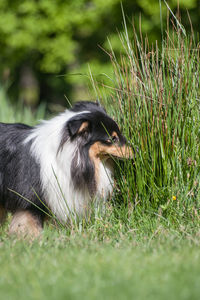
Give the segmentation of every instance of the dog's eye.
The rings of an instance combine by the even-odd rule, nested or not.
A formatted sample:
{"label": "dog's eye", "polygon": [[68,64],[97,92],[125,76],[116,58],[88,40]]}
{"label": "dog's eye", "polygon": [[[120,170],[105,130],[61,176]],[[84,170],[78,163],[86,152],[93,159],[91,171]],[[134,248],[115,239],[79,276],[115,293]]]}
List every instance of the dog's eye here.
{"label": "dog's eye", "polygon": [[117,143],[119,140],[117,136],[113,136],[106,140],[107,143],[112,144]]}
{"label": "dog's eye", "polygon": [[113,144],[114,143],[115,143],[119,141],[118,137],[117,136],[113,136],[111,139]]}

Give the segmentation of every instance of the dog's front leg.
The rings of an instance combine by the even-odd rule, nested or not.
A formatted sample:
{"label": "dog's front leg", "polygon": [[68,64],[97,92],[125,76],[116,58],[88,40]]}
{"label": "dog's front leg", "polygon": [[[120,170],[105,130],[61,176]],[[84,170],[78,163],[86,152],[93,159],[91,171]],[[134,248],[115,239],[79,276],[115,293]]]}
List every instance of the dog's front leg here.
{"label": "dog's front leg", "polygon": [[13,215],[9,229],[9,234],[16,234],[17,236],[26,237],[33,239],[38,237],[41,233],[42,229],[42,220],[39,216],[34,214],[30,211],[24,210],[17,210]]}

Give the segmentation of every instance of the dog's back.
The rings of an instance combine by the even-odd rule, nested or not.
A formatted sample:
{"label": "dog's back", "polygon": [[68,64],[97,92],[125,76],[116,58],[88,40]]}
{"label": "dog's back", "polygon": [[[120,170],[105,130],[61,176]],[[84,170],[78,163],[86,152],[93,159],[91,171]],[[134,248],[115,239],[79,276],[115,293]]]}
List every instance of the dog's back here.
{"label": "dog's back", "polygon": [[19,123],[13,124],[0,123],[0,155],[1,159],[0,164],[0,171],[1,169],[1,165],[2,159],[2,155],[6,155],[4,159],[6,159],[10,152],[12,155],[15,150],[16,152],[16,146],[21,144],[28,133],[33,128],[29,126],[24,124]]}
{"label": "dog's back", "polygon": [[31,127],[21,124],[12,124],[0,123],[0,202],[2,201],[4,188],[4,180],[9,168],[9,164],[15,157],[15,153],[17,150],[17,145],[19,146],[23,139],[24,134],[20,134],[24,131],[26,132]]}
{"label": "dog's back", "polygon": [[[34,191],[30,187],[34,188],[36,181],[40,181],[39,180],[39,168],[34,160],[30,155],[30,145],[24,145],[24,141],[30,132],[32,127],[22,124],[18,123],[14,124],[10,124],[0,123],[0,204],[4,206],[7,210],[14,211],[19,208],[26,209],[30,206],[31,208],[31,203],[22,198],[32,199],[37,197],[34,195]],[[37,204],[42,204],[36,199]]]}

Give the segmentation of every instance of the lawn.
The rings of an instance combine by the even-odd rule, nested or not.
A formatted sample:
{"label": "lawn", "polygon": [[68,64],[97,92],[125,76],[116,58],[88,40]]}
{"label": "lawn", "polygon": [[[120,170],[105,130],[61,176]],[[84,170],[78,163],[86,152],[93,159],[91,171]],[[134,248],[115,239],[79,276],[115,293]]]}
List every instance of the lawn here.
{"label": "lawn", "polygon": [[[200,216],[199,212],[200,202],[200,129],[200,89],[199,82],[200,70],[199,41],[192,35],[186,35],[178,23],[177,27],[172,34],[167,34],[160,49],[156,45],[151,49],[147,41],[139,40],[135,32],[133,42],[129,39],[125,24],[125,32],[120,37],[124,50],[120,57],[116,57],[111,47],[110,56],[113,66],[113,78],[109,87],[91,78],[97,96],[120,126],[135,151],[134,160],[116,164],[116,191],[106,205],[105,212],[93,210],[89,219],[73,223],[66,228],[50,223],[45,225],[43,236],[34,242],[16,239],[7,235],[8,223],[0,231],[0,299],[7,299],[155,299],[199,299],[200,289]],[[33,114],[30,110],[11,106],[2,89],[0,95],[0,122],[25,122],[32,125],[44,116],[44,106]]]}
{"label": "lawn", "polygon": [[168,230],[160,224],[154,232],[149,228],[149,234],[145,236],[143,231],[137,234],[137,230],[124,234],[116,234],[114,238],[104,235],[105,240],[101,241],[88,233],[93,228],[88,228],[86,233],[76,232],[69,236],[62,232],[46,227],[42,240],[31,243],[8,238],[5,234],[1,240],[0,251],[0,283],[1,299],[102,299],[199,299],[200,265],[200,255],[199,248],[200,244],[199,231],[189,234],[188,230],[182,228],[182,231]]}

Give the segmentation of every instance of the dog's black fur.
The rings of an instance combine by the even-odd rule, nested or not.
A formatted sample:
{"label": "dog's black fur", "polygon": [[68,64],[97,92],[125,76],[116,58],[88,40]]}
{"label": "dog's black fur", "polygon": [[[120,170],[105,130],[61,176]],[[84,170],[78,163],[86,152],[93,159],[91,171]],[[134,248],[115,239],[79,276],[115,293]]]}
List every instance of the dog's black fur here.
{"label": "dog's black fur", "polygon": [[[34,190],[42,197],[42,190],[40,184],[40,176],[39,178],[40,168],[38,164],[30,153],[30,143],[24,144],[23,142],[29,134],[32,127],[22,124],[6,124],[0,123],[0,204],[7,210],[13,212],[19,209],[23,209],[24,210],[29,209],[33,211],[37,210],[39,214],[41,212],[31,203],[24,199],[24,198],[28,199],[40,208],[44,208],[41,202],[35,194]],[[21,195],[22,197],[18,196],[15,192]]]}

